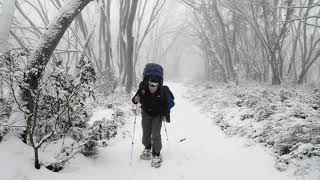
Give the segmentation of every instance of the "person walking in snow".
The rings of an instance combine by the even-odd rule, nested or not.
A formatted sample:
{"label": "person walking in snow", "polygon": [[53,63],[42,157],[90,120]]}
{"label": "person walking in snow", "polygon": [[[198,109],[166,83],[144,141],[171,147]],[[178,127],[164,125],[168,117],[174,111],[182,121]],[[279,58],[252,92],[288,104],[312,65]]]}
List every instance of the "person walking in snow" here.
{"label": "person walking in snow", "polygon": [[[160,167],[161,165],[162,159],[160,155],[160,152],[162,148],[161,135],[161,130],[162,122],[170,122],[170,108],[169,104],[172,104],[174,98],[171,92],[167,86],[163,86],[163,70],[161,66],[153,63],[148,63],[145,68],[143,74],[144,76],[143,81],[140,82],[138,90],[132,99],[132,103],[136,104],[140,102],[141,106],[142,122],[142,131],[143,129],[142,143],[145,147],[140,157],[141,159],[146,160],[150,160],[152,157],[151,166],[154,167]],[[167,98],[169,94],[170,98]]]}

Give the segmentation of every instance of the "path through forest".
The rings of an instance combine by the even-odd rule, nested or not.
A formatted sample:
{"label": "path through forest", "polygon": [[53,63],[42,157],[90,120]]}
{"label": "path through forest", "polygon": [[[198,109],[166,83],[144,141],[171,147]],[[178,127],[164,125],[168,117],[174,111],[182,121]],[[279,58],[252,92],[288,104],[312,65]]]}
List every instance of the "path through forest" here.
{"label": "path through forest", "polygon": [[[176,105],[172,113],[172,123],[166,124],[169,141],[166,140],[165,130],[163,126],[162,131],[163,151],[162,149],[163,162],[162,167],[158,169],[152,168],[149,161],[140,160],[139,155],[143,149],[141,142],[141,116],[137,116],[136,132],[135,136],[132,167],[130,163],[131,137],[124,138],[118,137],[118,140],[103,153],[103,158],[100,158],[93,162],[89,169],[84,169],[76,173],[78,177],[73,179],[88,179],[89,175],[90,180],[107,179],[138,179],[136,180],[147,179],[153,180],[160,179],[188,179],[192,180],[197,179],[237,180],[264,180],[277,180],[296,179],[276,170],[273,166],[274,163],[272,157],[266,152],[262,146],[246,146],[243,139],[226,137],[218,127],[214,125],[213,121],[200,112],[200,109],[182,97],[185,90],[180,84],[171,84],[170,86],[175,95]],[[134,117],[132,117],[132,122],[127,126],[131,133],[133,127],[133,123]],[[183,138],[184,141],[180,142]]]}
{"label": "path through forest", "polygon": [[197,179],[206,180],[281,180],[297,179],[295,177],[289,176],[284,172],[280,172],[273,167],[274,162],[273,159],[261,145],[247,146],[244,139],[231,137],[226,137],[219,128],[215,125],[211,119],[205,116],[196,105],[189,102],[182,96],[187,90],[181,85],[177,84],[169,84],[175,96],[176,105],[172,113],[172,122],[166,125],[168,132],[169,141],[166,140],[164,128],[162,128],[162,132],[163,150],[162,149],[163,162],[161,168],[157,169],[150,167],[150,161],[139,160],[139,156],[143,148],[141,141],[141,116],[137,116],[136,132],[134,140],[133,159],[131,167],[130,164],[130,155],[133,125],[134,117],[130,117],[131,121],[120,131],[118,135],[107,148],[101,149],[99,155],[95,159],[81,158],[77,158],[71,161],[62,172],[57,173],[53,173],[41,167],[40,172],[32,167],[21,168],[17,171],[12,168],[9,170],[18,172],[13,179],[34,180],[52,179],[69,180],[103,180],[107,179],[122,180],[140,180],[144,179],[153,180],[193,180]]}

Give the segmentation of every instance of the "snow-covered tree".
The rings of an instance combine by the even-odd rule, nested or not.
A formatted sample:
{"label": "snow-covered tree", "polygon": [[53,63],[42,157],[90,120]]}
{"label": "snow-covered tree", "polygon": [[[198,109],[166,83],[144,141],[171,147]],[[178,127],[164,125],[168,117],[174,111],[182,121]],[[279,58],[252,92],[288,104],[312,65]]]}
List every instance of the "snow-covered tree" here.
{"label": "snow-covered tree", "polygon": [[0,52],[6,52],[8,48],[9,30],[12,24],[13,16],[14,18],[15,4],[16,0],[3,0],[2,3],[1,5],[0,3]]}
{"label": "snow-covered tree", "polygon": [[[77,15],[83,10],[85,6],[89,4],[93,0],[70,0],[63,5],[56,16],[50,23],[46,32],[43,33],[39,43],[36,47],[32,52],[24,73],[23,83],[20,84],[21,92],[20,98],[22,99],[17,102],[24,102],[23,105],[24,112],[26,113],[26,135],[28,135],[28,138],[35,151],[35,166],[38,170],[40,168],[40,164],[38,158],[38,150],[39,146],[44,141],[40,140],[39,144],[33,141],[34,139],[33,135],[34,123],[32,123],[36,120],[37,114],[37,105],[36,101],[39,88],[39,84],[45,72],[46,66],[48,63],[52,54],[65,32],[72,22]],[[10,116],[15,116],[15,114],[20,112],[15,112]],[[22,118],[21,121],[25,121]]]}

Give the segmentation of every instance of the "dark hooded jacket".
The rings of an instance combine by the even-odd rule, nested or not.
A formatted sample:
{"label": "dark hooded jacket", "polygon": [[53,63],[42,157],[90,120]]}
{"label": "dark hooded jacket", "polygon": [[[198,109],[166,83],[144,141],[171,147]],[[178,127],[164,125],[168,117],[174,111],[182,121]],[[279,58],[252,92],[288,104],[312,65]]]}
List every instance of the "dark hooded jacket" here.
{"label": "dark hooded jacket", "polygon": [[140,101],[142,110],[151,116],[156,116],[158,115],[167,117],[167,121],[170,120],[170,115],[167,103],[168,103],[163,93],[163,89],[164,87],[160,85],[156,92],[153,94],[149,91],[148,84],[147,82],[143,81],[139,83],[139,88],[132,100],[133,103],[136,104],[134,101],[134,97],[138,95],[140,97]]}

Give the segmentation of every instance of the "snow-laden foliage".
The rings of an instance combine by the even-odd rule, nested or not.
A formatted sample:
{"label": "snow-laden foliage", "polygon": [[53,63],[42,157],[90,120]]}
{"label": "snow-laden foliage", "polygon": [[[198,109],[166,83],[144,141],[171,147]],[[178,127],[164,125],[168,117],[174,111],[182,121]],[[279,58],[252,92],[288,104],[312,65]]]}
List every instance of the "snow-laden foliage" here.
{"label": "snow-laden foliage", "polygon": [[42,162],[46,165],[48,169],[55,171],[60,171],[68,160],[74,157],[79,153],[80,153],[86,156],[98,155],[98,147],[104,147],[108,146],[109,142],[114,137],[118,134],[119,127],[122,127],[125,123],[125,117],[130,108],[128,104],[129,101],[127,96],[122,96],[125,92],[124,89],[116,89],[114,94],[107,96],[102,95],[104,94],[96,94],[95,99],[91,99],[86,102],[86,109],[90,118],[86,123],[86,132],[79,129],[79,133],[76,133],[76,135],[81,135],[86,137],[90,137],[90,141],[84,142],[86,141],[78,142],[78,136],[76,137],[69,135],[59,139],[54,140],[47,144],[43,147],[42,152],[45,157]]}
{"label": "snow-laden foliage", "polygon": [[[32,100],[35,107],[32,114],[32,120],[26,127],[28,135],[27,142],[32,145],[35,151],[46,151],[47,147],[53,144],[60,144],[59,148],[57,148],[50,158],[40,159],[41,164],[54,171],[58,171],[62,169],[65,163],[78,153],[82,153],[86,156],[97,155],[97,145],[106,146],[108,141],[117,134],[117,127],[122,124],[124,112],[120,109],[113,109],[112,118],[89,123],[90,118],[94,110],[99,106],[111,109],[113,108],[113,104],[104,105],[102,102],[106,99],[102,95],[95,96],[96,73],[91,62],[85,59],[79,63],[77,73],[75,77],[67,73],[63,67],[59,64],[53,67],[53,70],[47,71],[39,83],[39,87],[34,91],[31,92]],[[17,75],[23,73],[21,66],[18,65],[18,61],[25,57],[28,58],[28,53],[13,53],[3,57],[2,63],[6,73],[1,74],[2,79],[9,79],[7,83],[13,92],[18,86],[28,88],[28,85],[24,84],[21,77]],[[10,115],[10,110],[13,101],[9,104],[8,100],[4,101],[0,107],[5,110],[1,112],[9,113],[1,118],[1,123],[4,124]],[[0,129],[1,137],[8,131],[7,127],[2,125]],[[19,107],[24,110],[21,103]],[[11,98],[16,100],[16,97]]]}
{"label": "snow-laden foliage", "polygon": [[27,54],[23,51],[17,52],[19,51],[9,51],[6,53],[0,53],[0,81],[3,82],[2,90],[6,91],[6,93],[3,92],[2,97],[0,97],[0,142],[2,138],[9,130],[13,130],[17,127],[11,126],[7,124],[12,111],[15,96],[14,98],[13,94],[16,86],[14,85],[19,76],[19,72],[21,72],[21,68],[15,63],[13,62],[19,59],[23,61],[25,60],[24,58]]}
{"label": "snow-laden foliage", "polygon": [[95,90],[96,88],[97,93],[106,95],[110,95],[112,92],[113,94],[116,87],[116,79],[113,72],[110,70],[106,70],[106,71],[99,73],[97,73],[97,80]]}
{"label": "snow-laden foliage", "polygon": [[284,171],[290,164],[297,164],[296,159],[307,159],[311,157],[320,157],[320,97],[320,90],[297,86],[295,87],[254,85],[236,86],[208,83],[206,85],[200,84],[196,84],[189,89],[189,99],[200,104],[203,110],[209,112],[216,123],[227,134],[232,136],[238,135],[253,139],[263,144],[273,150],[277,158],[276,167]]}
{"label": "snow-laden foliage", "polygon": [[8,127],[6,126],[3,125],[6,124],[9,118],[12,106],[13,101],[11,100],[13,99],[0,98],[0,143],[2,139],[2,138],[8,131]]}

